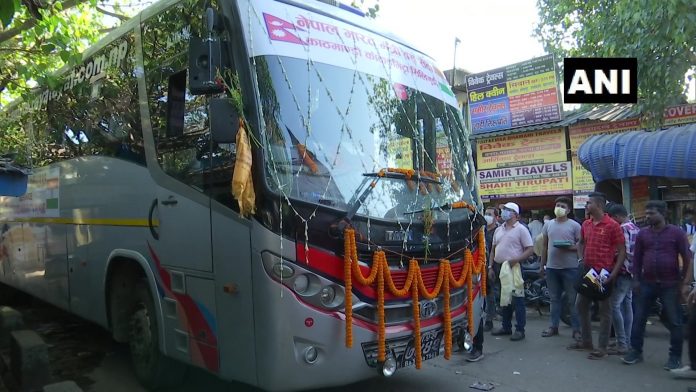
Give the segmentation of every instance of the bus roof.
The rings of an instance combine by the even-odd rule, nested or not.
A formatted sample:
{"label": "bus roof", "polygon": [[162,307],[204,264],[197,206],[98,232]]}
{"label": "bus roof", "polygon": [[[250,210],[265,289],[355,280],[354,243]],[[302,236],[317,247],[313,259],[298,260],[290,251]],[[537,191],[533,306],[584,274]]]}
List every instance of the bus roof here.
{"label": "bus roof", "polygon": [[[335,6],[330,5],[318,0],[272,0],[322,14],[342,21],[383,36],[410,48],[429,58],[431,57],[419,49],[407,43],[399,37],[386,31],[373,22],[368,18],[359,16],[355,14]],[[81,61],[84,61],[103,48],[132,29],[142,21],[146,20],[175,5],[184,0],[161,0],[144,9],[130,19],[126,21],[95,43],[82,53]],[[22,98],[18,98],[7,105],[1,112],[9,112],[13,110],[23,102]],[[75,66],[67,64],[52,74],[59,77],[60,76],[70,71]],[[42,90],[44,86],[39,86],[31,90],[33,94]]]}

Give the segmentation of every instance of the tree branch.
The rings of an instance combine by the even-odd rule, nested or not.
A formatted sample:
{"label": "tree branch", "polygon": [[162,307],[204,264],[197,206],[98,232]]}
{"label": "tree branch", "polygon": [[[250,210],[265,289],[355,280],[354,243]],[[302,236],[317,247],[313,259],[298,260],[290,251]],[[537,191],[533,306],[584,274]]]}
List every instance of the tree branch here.
{"label": "tree branch", "polygon": [[[12,28],[4,31],[0,32],[0,43],[4,42],[35,26],[38,22],[36,18],[31,18],[17,26]],[[88,0],[66,0],[62,2],[63,11],[72,8],[81,3],[82,3]]]}
{"label": "tree branch", "polygon": [[117,18],[123,21],[129,20],[130,18],[124,15],[108,11],[98,6],[97,5],[96,10],[99,12],[103,14]]}
{"label": "tree branch", "polygon": [[38,50],[29,48],[31,49],[13,47],[0,47],[0,51],[7,51],[9,52],[14,51],[18,51],[28,53],[42,53]]}

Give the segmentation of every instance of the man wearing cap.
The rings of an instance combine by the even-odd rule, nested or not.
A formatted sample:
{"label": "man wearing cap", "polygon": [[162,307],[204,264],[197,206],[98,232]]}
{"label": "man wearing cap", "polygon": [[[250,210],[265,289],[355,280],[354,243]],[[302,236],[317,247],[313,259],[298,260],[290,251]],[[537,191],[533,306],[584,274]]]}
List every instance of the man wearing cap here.
{"label": "man wearing cap", "polygon": [[[502,264],[506,262],[512,267],[530,257],[533,252],[533,241],[527,228],[518,221],[520,210],[517,204],[510,202],[502,206],[501,216],[504,224],[497,228],[494,234],[491,253],[491,257],[494,261],[489,268],[489,278],[494,279],[499,275]],[[513,296],[511,305],[503,307],[503,315],[502,328],[493,332],[493,336],[511,335],[511,341],[518,341],[525,338],[526,312],[524,297],[517,297]],[[514,310],[516,317],[515,333],[512,332],[512,314]]]}

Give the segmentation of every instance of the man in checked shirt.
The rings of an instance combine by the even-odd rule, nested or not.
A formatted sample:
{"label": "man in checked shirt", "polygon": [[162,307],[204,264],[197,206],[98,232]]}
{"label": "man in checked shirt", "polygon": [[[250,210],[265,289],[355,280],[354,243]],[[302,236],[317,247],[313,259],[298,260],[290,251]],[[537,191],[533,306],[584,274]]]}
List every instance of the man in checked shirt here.
{"label": "man in checked shirt", "polygon": [[[611,273],[604,286],[613,285],[616,281],[623,263],[617,263],[617,260],[625,260],[625,240],[621,228],[604,210],[606,206],[606,196],[601,193],[590,193],[586,208],[586,214],[590,217],[582,223],[578,253],[584,263],[583,275],[591,268],[599,273],[603,269]],[[598,349],[594,350],[592,338],[590,312],[592,300],[579,292],[576,300],[576,304],[581,324],[581,340],[567,347],[573,350],[591,350],[588,359],[601,359],[606,357],[612,319],[610,298],[599,301],[599,309],[600,325],[598,341]]]}
{"label": "man in checked shirt", "polygon": [[[622,359],[625,364],[634,364],[642,360],[645,327],[650,308],[656,297],[660,297],[667,319],[666,325],[670,330],[670,346],[668,360],[664,366],[666,371],[681,368],[683,333],[680,299],[681,289],[691,256],[686,235],[679,227],[666,223],[665,218],[667,207],[665,201],[651,201],[646,204],[645,217],[648,227],[641,229],[636,239],[633,268],[634,278],[634,294],[637,299],[635,317],[631,337],[631,351]],[[679,254],[685,262],[680,269]]]}

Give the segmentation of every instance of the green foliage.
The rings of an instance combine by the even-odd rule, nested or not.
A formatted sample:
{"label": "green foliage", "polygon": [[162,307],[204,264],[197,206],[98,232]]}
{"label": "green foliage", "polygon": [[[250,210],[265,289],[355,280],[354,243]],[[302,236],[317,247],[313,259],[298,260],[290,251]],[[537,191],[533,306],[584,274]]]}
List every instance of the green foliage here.
{"label": "green foliage", "polygon": [[[114,11],[107,11],[100,7],[97,0],[51,0],[24,2],[17,0],[0,0],[0,108],[15,99],[26,95],[37,85],[57,86],[59,82],[52,73],[65,66],[73,66],[81,61],[81,53],[111,29],[113,24],[129,18],[125,15],[121,15],[121,6],[130,2],[135,3],[141,0],[119,0],[111,1],[108,7]],[[109,15],[109,20],[105,19],[105,15]],[[134,8],[131,13],[138,10]]]}
{"label": "green foliage", "polygon": [[366,14],[367,17],[375,19],[380,9],[379,4],[379,0],[373,0],[373,4],[365,10],[365,6],[366,0],[354,0],[351,2],[351,6],[363,10]]}
{"label": "green foliage", "polygon": [[559,61],[564,57],[638,57],[638,69],[639,107],[649,124],[656,126],[661,124],[664,107],[685,102],[685,74],[690,70],[696,70],[696,6],[692,0],[536,0],[540,18],[536,33],[548,52],[553,53]]}
{"label": "green foliage", "polygon": [[[61,153],[56,147],[46,143],[28,143],[25,127],[30,126],[26,107],[17,106],[8,110],[8,103],[22,97],[29,98],[31,89],[41,85],[56,90],[63,82],[53,73],[65,66],[73,66],[81,62],[81,53],[110,30],[105,17],[106,12],[115,23],[128,19],[122,12],[120,5],[136,4],[142,0],[118,0],[107,7],[114,11],[106,11],[98,7],[97,0],[48,0],[24,2],[17,0],[0,0],[0,113],[0,153],[16,153],[16,163],[28,166],[30,157],[35,165],[43,165],[48,157]],[[46,124],[34,122],[35,137],[39,137]],[[136,7],[131,7],[131,14],[137,11]]]}

